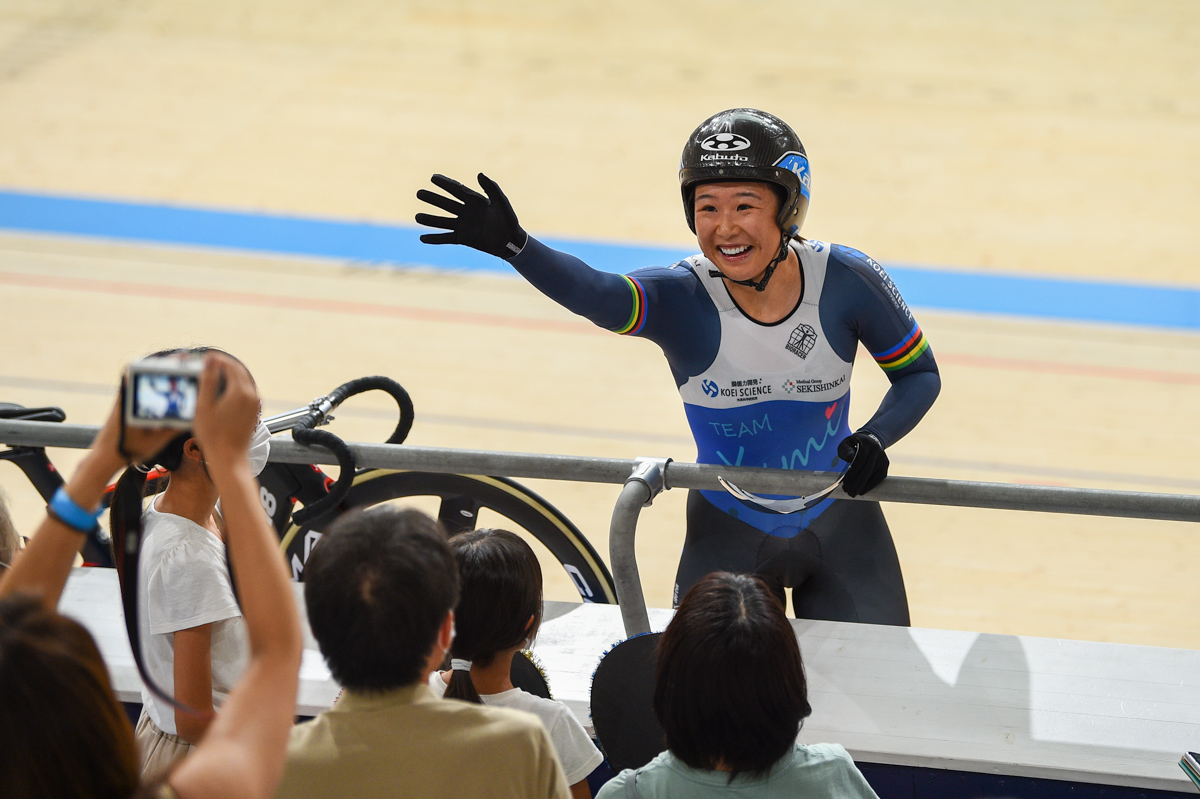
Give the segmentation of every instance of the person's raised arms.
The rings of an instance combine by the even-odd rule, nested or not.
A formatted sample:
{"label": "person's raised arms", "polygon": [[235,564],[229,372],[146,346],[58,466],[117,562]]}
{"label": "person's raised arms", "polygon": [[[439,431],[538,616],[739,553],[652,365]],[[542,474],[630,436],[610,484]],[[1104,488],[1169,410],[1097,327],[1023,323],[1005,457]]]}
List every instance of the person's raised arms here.
{"label": "person's raised arms", "polygon": [[97,514],[105,490],[115,473],[130,462],[140,462],[150,459],[179,433],[175,430],[126,428],[122,437],[122,404],[119,396],[112,411],[74,475],[55,495],[48,507],[47,517],[41,524],[20,557],[0,578],[0,597],[20,590],[38,595],[49,610],[56,608],[76,555],[85,541],[87,533],[98,524]]}
{"label": "person's raised arms", "polygon": [[420,235],[421,242],[434,245],[460,244],[503,259],[543,294],[574,313],[585,317],[600,327],[620,333],[641,333],[638,310],[642,305],[639,298],[654,301],[656,289],[617,274],[596,270],[574,256],[554,249],[528,235],[520,225],[508,199],[496,183],[480,172],[478,180],[486,196],[444,175],[434,174],[430,181],[450,196],[423,189],[417,191],[417,198],[450,215],[416,214],[415,221],[419,224],[444,231]]}

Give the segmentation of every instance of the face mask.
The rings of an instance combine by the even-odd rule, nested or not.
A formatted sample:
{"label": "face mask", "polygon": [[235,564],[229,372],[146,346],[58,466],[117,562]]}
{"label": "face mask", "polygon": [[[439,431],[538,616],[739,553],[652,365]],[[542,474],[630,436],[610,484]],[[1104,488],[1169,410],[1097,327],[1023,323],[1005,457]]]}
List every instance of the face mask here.
{"label": "face mask", "polygon": [[256,477],[262,472],[266,465],[270,450],[270,443],[271,433],[263,422],[259,421],[250,441],[247,454],[248,461],[251,469],[252,475]]}

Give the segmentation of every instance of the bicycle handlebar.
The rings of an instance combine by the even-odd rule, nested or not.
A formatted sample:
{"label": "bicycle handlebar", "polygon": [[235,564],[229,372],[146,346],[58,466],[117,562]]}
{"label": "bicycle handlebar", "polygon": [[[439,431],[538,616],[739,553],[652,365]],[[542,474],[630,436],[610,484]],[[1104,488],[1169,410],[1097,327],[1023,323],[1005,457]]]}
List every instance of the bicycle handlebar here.
{"label": "bicycle handlebar", "polygon": [[352,485],[356,467],[354,457],[343,440],[328,431],[305,428],[297,428],[292,431],[293,438],[298,442],[310,446],[321,446],[331,451],[337,459],[340,470],[339,477],[329,489],[329,493],[316,502],[293,513],[293,522],[298,526],[304,526],[338,505],[348,493]]}
{"label": "bicycle handlebar", "polygon": [[331,451],[337,459],[340,473],[326,496],[293,514],[293,522],[298,526],[305,526],[342,502],[352,487],[356,466],[353,455],[343,440],[331,432],[313,429],[325,422],[333,410],[350,397],[372,390],[380,390],[389,394],[399,406],[400,418],[395,429],[385,443],[400,444],[405,440],[413,424],[414,408],[411,398],[399,383],[385,376],[369,376],[350,381],[338,387],[326,397],[313,402],[308,413],[299,419],[292,429],[293,440],[308,446],[321,446]]}
{"label": "bicycle handlebar", "polygon": [[372,390],[380,390],[389,394],[396,402],[400,411],[400,418],[394,431],[384,443],[401,444],[407,437],[413,424],[414,412],[413,402],[405,389],[393,379],[383,376],[367,376],[350,381],[335,389],[327,398],[331,405],[330,411],[352,396]]}

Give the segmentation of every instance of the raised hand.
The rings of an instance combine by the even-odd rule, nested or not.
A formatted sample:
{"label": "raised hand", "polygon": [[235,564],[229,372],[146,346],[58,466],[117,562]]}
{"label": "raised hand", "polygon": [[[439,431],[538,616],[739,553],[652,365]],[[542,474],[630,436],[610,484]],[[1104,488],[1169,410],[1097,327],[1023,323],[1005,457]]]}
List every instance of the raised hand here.
{"label": "raised hand", "polygon": [[181,433],[178,429],[132,427],[126,426],[123,421],[125,388],[120,391],[108,418],[93,442],[88,458],[105,465],[109,477],[119,468],[129,463],[140,464],[150,461]]}
{"label": "raised hand", "polygon": [[867,493],[886,478],[890,462],[882,444],[876,436],[869,432],[861,430],[841,440],[838,449],[838,454],[841,459],[850,463],[843,480],[842,487],[846,494],[852,497]]}
{"label": "raised hand", "polygon": [[461,244],[504,259],[512,258],[524,248],[528,236],[520,226],[510,203],[498,185],[481,172],[477,179],[487,196],[443,175],[433,174],[431,181],[451,198],[422,188],[417,193],[418,199],[453,215],[449,217],[420,213],[414,218],[418,224],[448,231],[444,233],[428,233],[420,236],[421,242],[429,244]]}
{"label": "raised hand", "polygon": [[199,395],[193,430],[208,463],[244,465],[250,439],[255,427],[260,408],[260,403],[253,380],[245,367],[232,357],[218,352],[208,352],[205,357],[204,370],[200,378]]}

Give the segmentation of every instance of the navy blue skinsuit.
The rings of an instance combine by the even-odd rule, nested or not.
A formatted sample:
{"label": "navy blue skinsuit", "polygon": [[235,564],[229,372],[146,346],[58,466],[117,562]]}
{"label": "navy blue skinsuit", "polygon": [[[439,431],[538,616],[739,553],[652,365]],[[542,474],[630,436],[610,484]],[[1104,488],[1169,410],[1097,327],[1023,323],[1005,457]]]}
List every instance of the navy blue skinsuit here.
{"label": "navy blue skinsuit", "polygon": [[[873,356],[893,384],[875,414],[863,427],[888,447],[916,426],[936,398],[941,382],[931,349],[892,281],[879,264],[856,250],[813,240],[791,242],[803,270],[803,288],[797,308],[779,322],[763,325],[740,310],[707,259],[696,255],[669,267],[640,268],[626,276],[595,271],[579,260],[532,239],[509,262],[538,289],[563,306],[614,332],[648,338],[662,347],[680,392],[702,463],[841,472],[848,465],[837,457],[837,444],[851,432],[848,422],[850,374],[859,341]],[[716,569],[761,574],[782,598],[782,587],[793,587],[793,606],[798,617],[908,625],[907,601],[895,548],[878,503],[827,499],[799,514],[777,515],[750,509],[723,491],[694,491],[689,495],[687,536],[676,580],[675,602],[701,577]]]}

